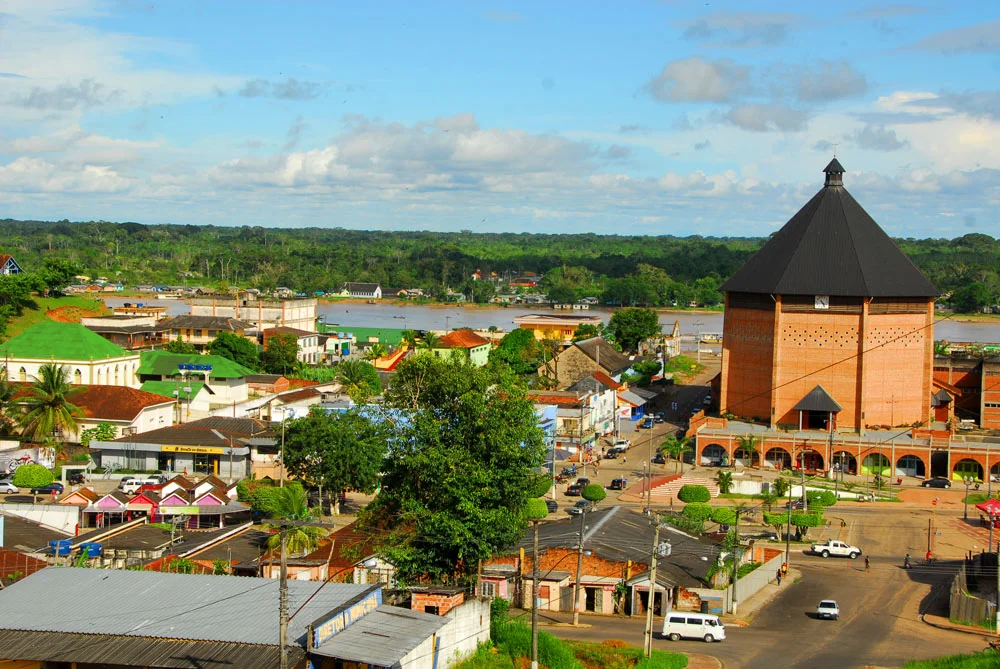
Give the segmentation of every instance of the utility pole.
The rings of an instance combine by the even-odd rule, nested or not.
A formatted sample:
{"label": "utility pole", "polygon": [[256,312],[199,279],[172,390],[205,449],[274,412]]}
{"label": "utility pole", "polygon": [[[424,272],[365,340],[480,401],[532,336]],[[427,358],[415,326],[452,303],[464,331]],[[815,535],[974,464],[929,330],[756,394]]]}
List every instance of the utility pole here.
{"label": "utility pole", "polygon": [[280,529],[281,542],[280,553],[279,609],[279,657],[280,669],[289,669],[288,656],[288,595],[287,572],[287,530],[283,524]]}
{"label": "utility pole", "polygon": [[644,653],[647,658],[651,657],[653,628],[652,627],[654,611],[657,560],[659,549],[660,523],[658,518],[655,523],[655,529],[649,576],[649,589],[647,603],[647,612],[644,634]]}
{"label": "utility pole", "polygon": [[279,487],[283,487],[284,481],[284,475],[285,471],[284,462],[285,435],[286,409],[281,406],[282,415],[281,447],[279,457]]}
{"label": "utility pole", "polygon": [[652,454],[653,428],[652,426],[649,431],[649,436],[647,444],[648,483],[644,482],[646,505],[646,514],[648,517],[650,510],[650,498],[652,478],[652,463],[653,465]]}
{"label": "utility pole", "polygon": [[736,519],[734,529],[735,538],[734,555],[733,580],[732,611],[733,615],[737,613],[737,607],[738,599],[737,595],[738,575],[740,550],[739,527],[739,523],[741,508],[737,507],[735,509]]}
{"label": "utility pole", "polygon": [[585,525],[586,509],[581,515],[581,523],[579,536],[578,557],[574,590],[573,625],[578,627],[579,623],[579,598],[582,572],[583,546],[586,523]]}
{"label": "utility pole", "polygon": [[532,580],[531,595],[532,599],[531,608],[531,669],[538,669],[538,627],[537,604],[538,572],[538,528],[539,522],[533,519],[532,523],[533,527]]}
{"label": "utility pole", "polygon": [[785,561],[785,565],[788,565],[790,561],[790,533],[791,523],[792,503],[791,484],[789,484],[788,491],[787,516],[786,541]]}

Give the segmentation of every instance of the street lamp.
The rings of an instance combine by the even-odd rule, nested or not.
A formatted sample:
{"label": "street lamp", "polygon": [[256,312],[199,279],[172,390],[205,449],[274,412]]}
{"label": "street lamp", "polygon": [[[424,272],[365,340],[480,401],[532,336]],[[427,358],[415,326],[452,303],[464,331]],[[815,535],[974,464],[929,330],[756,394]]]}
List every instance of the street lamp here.
{"label": "street lamp", "polygon": [[968,521],[968,503],[969,487],[973,480],[971,476],[964,476],[963,480],[965,484],[966,494],[964,500],[964,510],[963,519]]}

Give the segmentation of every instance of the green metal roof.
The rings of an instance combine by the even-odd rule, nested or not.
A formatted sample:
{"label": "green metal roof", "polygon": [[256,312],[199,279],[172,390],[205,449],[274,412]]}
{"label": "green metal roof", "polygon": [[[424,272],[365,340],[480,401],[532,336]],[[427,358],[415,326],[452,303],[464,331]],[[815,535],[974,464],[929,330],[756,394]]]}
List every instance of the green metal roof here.
{"label": "green metal roof", "polygon": [[157,381],[153,380],[144,382],[141,386],[141,390],[163,396],[172,399],[174,398],[173,394],[176,389],[180,392],[180,397],[183,401],[188,399],[188,393],[183,390],[185,388],[191,388],[190,397],[195,398],[201,390],[206,385],[202,382],[194,382],[182,383],[178,381]]}
{"label": "green metal roof", "polygon": [[123,349],[85,327],[75,323],[62,323],[46,319],[30,327],[0,345],[0,354],[11,358],[48,359],[86,361],[93,359],[117,358],[128,355]]}
{"label": "green metal roof", "polygon": [[356,338],[359,344],[367,342],[373,337],[378,339],[379,343],[395,346],[399,345],[402,340],[403,329],[360,327],[346,327],[327,325],[326,328],[327,332],[341,332],[352,333]]}
{"label": "green metal roof", "polygon": [[[141,352],[141,363],[138,371],[139,375],[171,377],[179,374],[178,364],[212,365],[209,377],[219,379],[242,378],[256,372],[219,355],[177,354],[163,350]],[[192,378],[197,378],[202,375],[195,371]]]}

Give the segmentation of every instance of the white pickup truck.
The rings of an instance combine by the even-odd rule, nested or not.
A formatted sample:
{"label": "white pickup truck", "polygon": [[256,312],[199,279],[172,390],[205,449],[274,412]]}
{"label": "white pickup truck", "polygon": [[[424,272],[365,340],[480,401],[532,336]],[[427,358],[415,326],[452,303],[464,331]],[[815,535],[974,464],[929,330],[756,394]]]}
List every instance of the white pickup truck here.
{"label": "white pickup truck", "polygon": [[826,542],[813,544],[811,548],[812,553],[826,558],[832,555],[835,556],[847,557],[851,559],[855,559],[862,554],[861,549],[837,540],[828,539]]}

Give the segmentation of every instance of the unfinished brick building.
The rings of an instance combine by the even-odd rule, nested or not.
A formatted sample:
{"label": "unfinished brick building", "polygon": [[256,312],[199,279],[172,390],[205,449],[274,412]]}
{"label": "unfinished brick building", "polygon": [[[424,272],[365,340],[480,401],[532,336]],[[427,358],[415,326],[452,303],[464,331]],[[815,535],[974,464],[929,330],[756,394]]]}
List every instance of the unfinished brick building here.
{"label": "unfinished brick building", "polygon": [[843,168],[836,158],[825,168],[825,186],[722,286],[726,299],[720,401],[720,411],[794,429],[863,431],[870,426],[899,426],[928,421],[931,416],[934,300],[939,293],[843,186]]}

